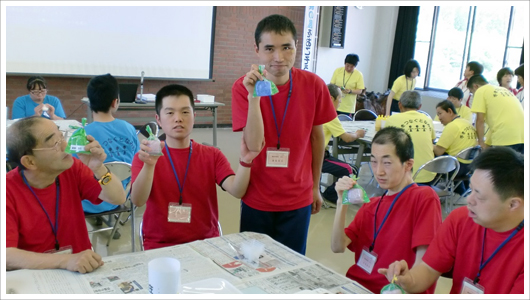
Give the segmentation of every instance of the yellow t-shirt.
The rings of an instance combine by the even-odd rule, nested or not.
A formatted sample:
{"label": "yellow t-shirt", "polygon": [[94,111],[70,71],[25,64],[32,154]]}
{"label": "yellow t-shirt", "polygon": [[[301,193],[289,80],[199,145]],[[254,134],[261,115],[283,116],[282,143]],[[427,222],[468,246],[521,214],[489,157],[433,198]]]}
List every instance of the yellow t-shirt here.
{"label": "yellow t-shirt", "polygon": [[[456,118],[456,119],[447,124],[444,129],[437,143],[437,145],[446,149],[446,153],[452,156],[456,156],[459,152],[467,148],[472,147],[477,145],[477,140],[475,127],[469,121],[462,118]],[[471,160],[464,160],[457,158],[460,162],[468,164],[471,163]]]}
{"label": "yellow t-shirt", "polygon": [[331,121],[327,123],[323,124],[323,129],[325,136],[325,146],[327,146],[331,138],[331,136],[338,137],[344,133],[346,132],[339,120],[337,116],[336,118]]}
{"label": "yellow t-shirt", "polygon": [[[473,123],[473,113],[470,108],[464,105],[463,105],[459,108],[455,108],[456,110],[456,114],[460,116],[463,119],[467,120],[471,123]],[[435,121],[440,121],[438,116],[437,114],[434,120]]]}
{"label": "yellow t-shirt", "polygon": [[471,108],[472,112],[485,114],[485,122],[489,127],[485,143],[494,146],[504,146],[524,143],[524,114],[523,109],[518,99],[508,90],[502,87],[493,86],[488,84],[477,89],[474,95],[472,107]]}
{"label": "yellow t-shirt", "polygon": [[416,81],[416,79],[413,79],[412,82],[407,80],[405,75],[402,75],[395,80],[391,89],[395,94],[393,99],[399,100],[401,96],[404,91],[413,90],[415,89]]}
{"label": "yellow t-shirt", "polygon": [[[331,81],[331,83],[343,88],[355,90],[360,89],[364,89],[365,87],[362,73],[357,69],[350,73],[345,72],[345,67],[340,67],[334,71]],[[354,113],[355,111],[356,102],[357,94],[343,94],[342,97],[341,103],[337,109],[339,111],[349,113]]]}
{"label": "yellow t-shirt", "polygon": [[[412,172],[413,176],[417,170],[425,163],[434,158],[433,145],[433,141],[435,138],[435,132],[433,122],[429,117],[422,113],[413,110],[395,114],[394,114],[387,119],[385,123],[385,127],[391,126],[401,128],[407,132],[411,137],[414,147],[414,163]],[[435,178],[436,174],[428,171],[423,171],[416,177],[415,182],[420,183],[428,182]]]}

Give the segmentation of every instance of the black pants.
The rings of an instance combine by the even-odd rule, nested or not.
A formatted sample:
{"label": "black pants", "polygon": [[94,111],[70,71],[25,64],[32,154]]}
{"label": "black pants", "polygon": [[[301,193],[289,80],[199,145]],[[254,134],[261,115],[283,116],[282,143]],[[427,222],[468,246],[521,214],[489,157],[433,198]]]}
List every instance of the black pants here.
{"label": "black pants", "polygon": [[390,115],[393,113],[391,112],[395,112],[399,113],[400,112],[399,105],[398,106],[399,102],[399,101],[395,99],[392,99],[392,101],[390,111],[392,111],[388,114]]}

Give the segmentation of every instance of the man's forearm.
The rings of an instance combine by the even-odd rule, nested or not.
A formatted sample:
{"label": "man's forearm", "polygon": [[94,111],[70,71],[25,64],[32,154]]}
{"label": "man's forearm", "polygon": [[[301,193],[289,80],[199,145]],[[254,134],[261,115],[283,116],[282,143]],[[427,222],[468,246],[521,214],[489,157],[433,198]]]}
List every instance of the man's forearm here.
{"label": "man's forearm", "polygon": [[314,189],[318,189],[320,186],[320,178],[324,156],[324,151],[325,149],[323,128],[322,125],[314,126],[313,127],[311,134],[312,161],[313,188]]}
{"label": "man's forearm", "polygon": [[484,142],[484,114],[480,113],[477,113],[476,127],[477,137],[479,144]]}
{"label": "man's forearm", "polygon": [[422,293],[426,291],[430,286],[436,282],[441,274],[433,269],[424,262],[422,262],[417,264],[410,270],[410,274],[411,278],[410,284],[406,285],[401,285],[404,290],[409,293]]}
{"label": "man's forearm", "polygon": [[257,151],[261,150],[262,143],[264,138],[264,129],[263,120],[260,107],[260,97],[255,98],[250,95],[249,94],[248,99],[249,108],[248,106],[247,122],[244,131],[244,136],[245,142],[247,146],[250,151]]}
{"label": "man's forearm", "polygon": [[348,206],[341,203],[342,201],[340,194],[337,201],[337,205],[336,209],[335,216],[333,223],[331,241],[331,250],[335,253],[342,253],[345,251],[347,244],[351,241],[347,241],[347,237],[344,231],[345,222]]}
{"label": "man's forearm", "polygon": [[155,166],[144,164],[141,170],[136,179],[132,185],[131,192],[131,200],[133,204],[139,207],[144,205],[146,203],[151,191],[154,175],[154,170]]}
{"label": "man's forearm", "polygon": [[27,251],[12,247],[6,249],[6,270],[31,269],[65,269],[68,258],[68,254],[57,254],[39,253]]}
{"label": "man's forearm", "polygon": [[235,176],[230,176],[232,177],[227,178],[223,184],[223,188],[233,196],[240,199],[244,196],[248,187],[250,176],[250,168],[239,165],[237,170]]}

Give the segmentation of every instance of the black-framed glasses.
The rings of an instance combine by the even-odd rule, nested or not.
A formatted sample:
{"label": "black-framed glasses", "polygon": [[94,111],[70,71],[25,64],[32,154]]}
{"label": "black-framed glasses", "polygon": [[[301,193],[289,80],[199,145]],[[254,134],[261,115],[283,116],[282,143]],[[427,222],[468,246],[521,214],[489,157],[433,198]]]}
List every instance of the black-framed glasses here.
{"label": "black-framed glasses", "polygon": [[45,94],[47,93],[47,89],[42,89],[38,90],[32,90],[29,92],[33,95],[38,95]]}

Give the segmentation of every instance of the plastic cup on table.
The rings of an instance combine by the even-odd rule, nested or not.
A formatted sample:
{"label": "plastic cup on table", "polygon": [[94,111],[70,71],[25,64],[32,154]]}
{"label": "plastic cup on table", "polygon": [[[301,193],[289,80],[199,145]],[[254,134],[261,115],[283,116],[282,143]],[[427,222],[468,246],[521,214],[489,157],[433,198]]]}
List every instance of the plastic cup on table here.
{"label": "plastic cup on table", "polygon": [[169,257],[153,258],[148,264],[148,272],[149,294],[177,294],[181,293],[181,268],[180,261],[174,258]]}

